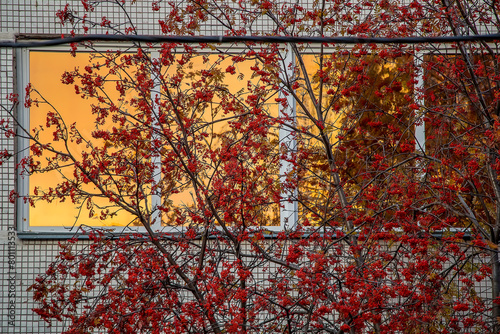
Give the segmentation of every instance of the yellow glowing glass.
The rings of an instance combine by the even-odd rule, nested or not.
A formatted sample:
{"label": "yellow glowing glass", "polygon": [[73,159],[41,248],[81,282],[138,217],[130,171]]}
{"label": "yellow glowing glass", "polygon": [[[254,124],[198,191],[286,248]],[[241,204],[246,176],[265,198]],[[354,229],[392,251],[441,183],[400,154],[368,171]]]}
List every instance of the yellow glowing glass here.
{"label": "yellow glowing glass", "polygon": [[[45,127],[47,112],[57,110],[61,115],[67,125],[75,123],[77,128],[85,138],[92,138],[91,132],[95,130],[95,116],[91,112],[91,103],[96,104],[96,100],[84,99],[75,93],[74,85],[66,85],[61,82],[61,77],[64,72],[78,68],[82,69],[89,64],[91,54],[83,52],[77,53],[75,57],[66,52],[40,51],[31,51],[29,58],[30,68],[29,75],[32,86],[40,95],[45,100],[51,104],[41,103],[37,106],[32,106],[30,110],[30,129]],[[72,203],[68,197],[65,201],[56,200],[49,203],[45,201],[36,201],[35,207],[29,207],[29,226],[61,226],[68,227],[80,225],[99,226],[124,226],[129,224],[134,220],[133,216],[126,212],[120,210],[116,216],[102,220],[99,218],[101,210],[97,209],[91,218],[84,202],[81,210],[78,204]],[[47,189],[63,181],[65,173],[72,173],[73,167],[68,167],[43,173],[38,173],[30,176],[30,196],[34,196],[33,190],[36,185],[42,189]],[[39,135],[40,142],[51,142],[52,131],[42,131]],[[88,151],[83,144],[69,143],[70,149],[76,152]],[[110,205],[108,199],[99,199],[93,198],[94,203],[102,208]],[[111,99],[118,98],[118,93],[110,83],[107,91]],[[52,142],[53,147],[61,147],[62,142]],[[95,191],[90,185],[87,191]],[[44,157],[39,158],[43,164]],[[38,93],[32,96],[37,97]]]}
{"label": "yellow glowing glass", "polygon": [[[220,60],[218,55],[206,55],[205,57],[201,56],[197,56],[190,59],[189,63],[185,65],[183,71],[188,75],[192,75],[204,70],[210,70],[218,75],[224,76],[221,83],[230,95],[238,96],[241,92],[241,98],[244,99],[248,94],[248,85],[269,85],[258,81],[261,80],[251,68],[256,65],[256,60],[247,60],[233,64],[233,62],[229,56],[219,63],[217,62]],[[217,107],[220,102],[220,98],[216,94],[211,103],[201,110],[199,117],[205,122],[209,123],[205,131],[211,135],[214,134],[220,135],[228,131],[230,127],[228,122],[233,120],[226,120],[224,119],[235,114],[225,114]],[[193,208],[196,196],[193,187],[187,185],[178,193],[170,195],[168,199],[171,208]],[[260,208],[266,217],[261,220],[266,222],[265,225],[279,225],[279,209],[278,205],[269,205],[269,208]],[[274,99],[278,96],[276,91],[276,96],[269,96],[268,101],[264,103],[264,108],[270,117],[277,118],[279,114],[279,108]],[[202,181],[206,187],[213,176],[214,170],[213,165],[203,171]],[[215,148],[221,145],[220,139],[214,136],[209,146]],[[171,214],[163,220],[166,225],[175,220],[175,214]],[[278,128],[269,135],[269,140],[278,140]],[[234,65],[234,74],[225,73],[227,67]],[[176,70],[173,66],[166,71],[166,75],[173,75]],[[180,87],[183,89],[189,89],[191,84],[187,81]],[[182,55],[177,55],[178,60]],[[278,169],[278,166],[271,167]]]}
{"label": "yellow glowing glass", "polygon": [[[373,154],[388,144],[381,130],[371,126],[369,121],[376,121],[382,124],[390,124],[396,127],[410,128],[412,123],[408,121],[411,114],[407,106],[412,102],[405,97],[411,96],[410,75],[402,69],[408,68],[411,58],[402,56],[382,58],[375,55],[366,55],[362,56],[333,54],[322,56],[322,72],[319,65],[321,59],[319,55],[303,55],[301,59],[306,71],[297,93],[299,100],[297,104],[297,119],[298,127],[307,131],[314,136],[303,136],[298,142],[298,149],[310,153],[308,160],[303,162],[305,167],[299,176],[299,214],[305,215],[310,221],[318,222],[332,214],[335,205],[336,189],[331,178],[331,170],[323,142],[319,138],[318,120],[323,119],[323,134],[328,140],[331,146],[335,148],[342,144],[342,149],[334,150],[333,155],[340,174],[346,179],[355,181],[344,186],[349,195],[355,195],[359,189],[355,184],[357,175],[366,162],[357,156],[359,152],[366,148]],[[395,122],[394,114],[399,114],[399,121]],[[311,86],[307,86],[305,79],[309,80]],[[337,161],[346,161],[344,166]]]}

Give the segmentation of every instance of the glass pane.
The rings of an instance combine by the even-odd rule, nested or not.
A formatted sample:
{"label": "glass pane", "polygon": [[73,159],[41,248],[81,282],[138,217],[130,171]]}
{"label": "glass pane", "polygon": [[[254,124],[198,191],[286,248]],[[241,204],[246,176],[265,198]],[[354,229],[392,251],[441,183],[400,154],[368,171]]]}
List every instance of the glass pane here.
{"label": "glass pane", "polygon": [[[96,114],[92,112],[92,105],[105,105],[105,102],[99,102],[95,99],[83,98],[75,92],[75,84],[63,84],[61,77],[65,71],[72,71],[78,67],[83,73],[85,67],[104,60],[85,52],[77,52],[75,58],[66,52],[31,51],[29,56],[30,68],[30,80],[32,88],[37,91],[32,92],[31,97],[39,101],[30,107],[30,128],[37,137],[41,143],[47,143],[54,149],[64,151],[65,140],[54,140],[54,126],[49,127],[48,113],[59,114],[69,131],[73,123],[83,138],[90,139],[95,147],[112,147],[112,143],[107,143],[100,139],[93,139],[92,132],[99,130],[109,130],[115,125],[110,122],[96,123]],[[87,209],[88,200],[83,197],[76,197],[74,203],[70,197],[70,191],[66,191],[61,197],[50,202],[42,200],[36,202],[34,207],[30,205],[29,216],[29,226],[61,226],[72,227],[75,223],[96,226],[124,226],[131,223],[135,219],[132,215],[119,209],[117,214],[103,218],[102,212],[115,213],[118,208],[114,205],[90,184],[79,186],[90,194],[98,194],[91,198],[96,207],[93,213]],[[46,149],[41,157],[32,156],[47,170],[41,173],[36,173],[30,176],[30,196],[35,200],[43,195],[63,191],[63,187],[55,188],[57,184],[62,185],[66,182],[68,186],[77,182],[74,176],[74,165],[71,160],[52,169],[47,159],[52,159],[55,155]],[[85,142],[78,143],[74,140],[68,140],[68,149],[79,159],[85,154],[91,154],[91,150]],[[120,95],[115,86],[118,75],[113,82],[113,77],[108,75],[107,80],[111,81],[101,87],[108,95],[109,100],[119,101]],[[99,70],[94,67],[88,71],[104,75],[108,69]]]}
{"label": "glass pane", "polygon": [[[424,59],[425,74],[426,102],[429,111],[426,115],[426,152],[443,153],[461,141],[464,133],[481,122],[483,111],[467,65],[463,57],[455,55],[426,55]],[[495,73],[495,60],[489,55],[475,55],[470,57],[473,63],[472,68],[475,74],[478,87],[485,102],[490,114],[495,112],[495,99],[496,86],[495,81],[489,78],[489,73]]]}
{"label": "glass pane", "polygon": [[[172,120],[168,125],[174,133],[181,132],[171,101],[178,101],[182,115],[192,123],[191,132],[180,141],[188,144],[188,148],[204,167],[197,172],[198,190],[194,189],[192,177],[182,168],[170,168],[168,173],[162,176],[164,205],[169,209],[163,220],[165,225],[191,224],[189,215],[200,209],[196,190],[203,199],[202,190],[212,193],[217,210],[228,211],[226,205],[230,200],[238,204],[241,189],[229,190],[233,181],[227,168],[231,161],[217,161],[213,156],[219,156],[224,150],[231,151],[231,146],[244,140],[261,140],[256,146],[255,152],[239,156],[242,152],[229,153],[239,162],[233,168],[241,168],[243,175],[250,179],[244,180],[254,187],[251,192],[254,198],[269,195],[270,190],[265,180],[273,179],[277,188],[278,165],[276,157],[278,149],[278,127],[270,129],[266,137],[256,135],[246,139],[246,131],[236,123],[244,123],[253,117],[252,113],[257,109],[268,117],[276,119],[279,113],[278,106],[274,99],[278,97],[277,92],[256,73],[256,66],[263,66],[255,60],[246,60],[235,63],[231,56],[207,55],[195,55],[181,65],[174,64],[163,71],[162,81],[164,85],[162,92],[164,104],[161,110],[165,117]],[[252,220],[250,224],[279,225],[279,206],[267,203],[257,205],[252,209],[245,210]],[[174,151],[168,143],[162,155],[164,167],[174,162],[167,156]],[[259,94],[258,108],[252,108],[249,104],[249,96]],[[258,152],[266,150],[273,152],[274,158],[264,156],[258,157]],[[229,218],[240,221],[241,217],[237,214],[241,209],[234,209],[235,217]],[[223,191],[229,196],[222,201],[219,196]],[[175,60],[180,61],[184,55],[177,54]]]}
{"label": "glass pane", "polygon": [[[364,180],[370,177],[370,172],[378,157],[385,157],[389,153],[397,160],[404,160],[402,153],[414,151],[415,144],[411,136],[412,130],[411,116],[412,90],[409,69],[412,58],[400,55],[383,57],[342,52],[337,54],[324,55],[322,59],[317,55],[304,55],[298,65],[302,62],[306,70],[297,92],[299,99],[297,110],[298,127],[303,133],[298,142],[300,152],[304,152],[299,173],[299,215],[306,221],[313,224],[319,224],[333,218],[337,213],[339,203],[336,185],[332,177],[332,169],[339,173],[349,201],[354,198],[363,187]],[[324,143],[325,139],[332,148],[333,166],[329,163]],[[352,203],[356,207],[365,208],[363,203]],[[323,129],[321,138],[319,127]],[[398,161],[389,161],[392,165]],[[310,89],[306,82],[310,82]]]}
{"label": "glass pane", "polygon": [[[497,83],[493,78],[499,73],[496,59],[490,54],[478,54],[470,55],[468,61],[458,54],[427,55],[424,59],[425,79],[425,106],[426,154],[443,162],[439,164],[429,163],[426,174],[436,192],[444,198],[452,199],[459,195],[461,200],[450,201],[446,208],[436,208],[433,214],[438,222],[436,228],[457,227],[471,227],[471,221],[468,217],[472,211],[480,224],[487,228],[491,228],[487,222],[491,221],[490,212],[495,212],[494,190],[489,187],[488,164],[491,164],[490,157],[484,150],[485,143],[493,140],[485,136],[486,124],[496,120],[499,105]],[[469,71],[473,71],[474,79]]]}

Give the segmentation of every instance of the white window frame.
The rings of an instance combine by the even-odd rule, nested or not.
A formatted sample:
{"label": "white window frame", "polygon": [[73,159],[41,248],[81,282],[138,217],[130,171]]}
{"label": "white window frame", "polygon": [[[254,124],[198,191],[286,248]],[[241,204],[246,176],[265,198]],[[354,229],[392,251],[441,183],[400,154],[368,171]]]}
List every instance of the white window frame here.
{"label": "white window frame", "polygon": [[[29,214],[30,204],[23,199],[29,197],[29,175],[23,175],[22,170],[17,170],[16,190],[19,196],[16,205],[16,222],[18,234],[21,238],[64,238],[74,235],[80,225],[76,224],[72,228],[61,226],[31,226],[29,222]],[[29,48],[16,49],[17,73],[17,91],[20,101],[25,101],[25,88],[30,81],[30,61],[29,56],[31,51],[68,52],[67,46],[57,46],[59,47]],[[270,232],[277,232],[296,228],[298,218],[297,189],[289,193],[282,192],[282,204],[280,208],[280,226],[261,226]],[[162,226],[159,218],[160,212],[155,208],[161,205],[161,195],[152,193],[151,202],[153,215],[151,227],[153,231],[160,231],[166,233],[182,233],[187,227]],[[91,228],[98,228],[117,234],[130,232],[137,233],[147,233],[146,229],[141,226],[95,226]],[[17,137],[16,144],[18,152],[17,157],[17,163],[30,156],[29,139],[22,135]],[[281,126],[279,130],[279,143],[285,143],[291,152],[295,150],[296,143],[291,130],[285,126]],[[30,109],[25,107],[23,102],[18,104],[17,119],[21,128],[30,130]],[[289,106],[287,111],[279,104],[279,116],[287,115],[295,118],[295,102],[290,93],[286,98]],[[284,67],[288,73],[284,74],[290,78],[293,74],[290,64],[294,62],[292,51],[288,48],[282,64],[288,64]],[[292,164],[285,161],[280,161],[280,179],[284,179],[286,173],[291,172]],[[109,44],[100,44],[96,49],[100,51],[125,49],[124,45]],[[159,88],[160,84],[155,75],[155,87],[152,91],[152,99],[160,92]],[[160,159],[157,155],[153,159],[153,164],[158,166],[158,171],[162,170]],[[153,58],[158,58],[160,54],[157,49],[148,50]],[[160,182],[161,172],[156,172],[154,178],[154,182]],[[280,91],[280,97],[285,98],[285,94]]]}
{"label": "white window frame", "polygon": [[414,133],[415,139],[415,150],[419,150],[423,153],[425,153],[425,139],[425,123],[424,119],[425,113],[425,102],[423,96],[423,92],[425,88],[424,83],[424,72],[422,67],[424,52],[419,51],[414,53],[413,57],[414,61],[414,67],[419,70],[414,87],[415,91],[414,94],[415,102],[420,108],[419,112],[420,112],[419,118],[416,120],[420,123],[415,125]]}
{"label": "white window frame", "polygon": [[[29,226],[29,204],[22,199],[29,195],[29,176],[22,175],[21,170],[17,172],[17,191],[20,197],[17,201],[16,206],[17,227],[19,235],[27,238],[41,236],[55,238],[59,236],[64,237],[74,234],[79,224],[70,230],[62,226]],[[298,189],[287,190],[281,193],[282,202],[280,208],[280,226],[261,226],[266,230],[273,233],[296,229],[298,222]],[[30,70],[29,52],[34,51],[67,51],[67,47],[58,47],[30,48],[17,49],[16,57],[18,66],[17,73],[17,89],[20,101],[24,101],[25,93],[25,88],[30,81],[29,74]],[[159,210],[154,209],[161,204],[161,195],[152,193],[151,202],[154,222],[151,226],[153,230],[168,233],[182,233],[187,227],[162,226],[159,218]],[[281,70],[281,78],[283,82],[293,79],[293,69],[295,65],[295,56],[291,47],[287,46],[285,53],[282,57]],[[279,128],[279,145],[285,145],[290,155],[296,150],[297,145],[292,129],[285,124]],[[288,107],[286,110],[279,104],[279,117],[287,116],[293,121],[296,116],[296,102],[291,94],[285,94],[281,88],[279,98],[286,98]],[[420,122],[415,128],[416,150],[425,150],[425,122]],[[29,156],[29,139],[19,136],[16,143],[18,149],[17,162]],[[133,232],[146,233],[145,227],[99,226],[94,226],[115,233]],[[23,129],[29,129],[29,120],[30,110],[20,103],[18,109],[18,120]],[[415,95],[417,104],[423,107],[424,103],[418,91],[422,91],[424,87],[423,76],[423,71],[420,69],[415,87],[417,91]],[[293,165],[285,160],[280,160],[279,179],[284,180],[293,169]],[[102,44],[96,49],[104,51],[111,49],[125,49],[124,45],[108,44]],[[420,68],[424,52],[414,54],[414,66]],[[151,95],[160,93],[158,80],[154,79],[156,83]],[[152,58],[159,58],[159,53],[157,49],[150,50]],[[157,165],[160,171],[160,157],[153,157],[153,164]],[[157,172],[154,177],[155,183],[160,181],[161,173]],[[421,119],[425,113],[425,109],[421,108]]]}

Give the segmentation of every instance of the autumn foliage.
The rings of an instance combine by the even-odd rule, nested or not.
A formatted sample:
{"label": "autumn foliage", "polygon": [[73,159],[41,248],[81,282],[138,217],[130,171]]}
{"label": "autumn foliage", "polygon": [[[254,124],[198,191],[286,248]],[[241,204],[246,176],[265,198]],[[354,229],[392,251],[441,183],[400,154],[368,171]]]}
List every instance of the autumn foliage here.
{"label": "autumn foliage", "polygon": [[[61,77],[63,84],[75,86],[75,97],[92,101],[93,130],[87,136],[77,124],[65,123],[65,112],[43,97],[43,87],[27,86],[24,104],[47,112],[44,124],[16,134],[30,137],[30,155],[18,165],[26,176],[60,170],[64,180],[47,188],[37,187],[27,200],[36,208],[38,201],[72,201],[84,215],[99,216],[103,221],[126,212],[130,218],[128,227],[121,233],[81,227],[89,242],[75,238],[61,245],[60,255],[30,289],[39,305],[34,311],[47,322],[65,321],[67,333],[105,332],[112,333],[327,333],[497,333],[500,314],[500,264],[497,253],[500,234],[500,112],[498,42],[476,42],[441,44],[354,44],[228,44],[132,43],[104,52],[96,42],[72,46],[72,51],[92,52],[88,67],[69,69]],[[262,1],[152,1],[152,10],[166,13],[159,22],[149,22],[165,35],[204,35],[215,25],[225,35],[405,37],[455,36],[499,31],[499,4],[493,1],[312,1],[308,4]],[[116,23],[106,17],[99,2],[82,1],[82,5],[66,6],[56,14],[63,24],[72,25],[76,35],[105,30],[111,34],[137,35],[136,22],[129,21],[121,1],[116,2]],[[297,202],[296,218],[280,216],[280,209]],[[145,233],[128,233],[139,225]],[[190,201],[178,200],[189,193]]]}

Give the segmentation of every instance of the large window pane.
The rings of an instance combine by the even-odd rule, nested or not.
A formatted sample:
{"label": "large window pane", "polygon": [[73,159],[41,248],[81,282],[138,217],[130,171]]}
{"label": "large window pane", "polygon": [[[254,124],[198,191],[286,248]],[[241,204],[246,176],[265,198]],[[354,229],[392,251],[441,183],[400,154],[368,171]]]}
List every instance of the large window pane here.
{"label": "large window pane", "polygon": [[[92,107],[101,103],[94,99],[81,96],[75,93],[75,84],[63,84],[61,78],[64,72],[78,69],[83,72],[86,66],[93,66],[89,70],[94,74],[99,71],[94,65],[103,59],[86,52],[78,52],[74,57],[66,52],[38,51],[31,51],[29,56],[30,82],[34,90],[30,96],[39,102],[31,104],[29,125],[32,132],[41,143],[45,143],[55,150],[64,152],[66,143],[69,151],[79,159],[85,154],[91,154],[92,149],[84,142],[78,142],[74,138],[66,141],[60,138],[55,141],[54,134],[54,126],[48,117],[48,112],[65,123],[64,125],[70,133],[72,125],[79,131],[82,137],[92,141],[95,147],[107,147],[113,146],[100,139],[93,139],[92,133],[97,130],[110,130],[115,124],[104,121],[100,124],[96,123],[96,114],[92,112]],[[77,182],[73,175],[75,167],[71,159],[64,163],[60,161],[56,165],[48,160],[55,158],[54,153],[46,149],[40,157],[33,156],[38,161],[43,172],[35,173],[29,177],[30,188],[30,197],[35,200],[35,206],[31,206],[29,210],[29,226],[71,226],[76,223],[94,226],[125,226],[134,220],[133,216],[121,210],[111,203],[90,183],[86,185],[77,185],[89,193],[89,198],[80,196],[71,198],[70,191],[63,192],[61,185],[65,183],[70,187]],[[119,94],[114,86],[116,84],[108,74],[107,80],[112,81],[98,88],[105,90],[109,100],[119,101]],[[59,199],[55,199],[49,202],[37,199],[45,196],[49,198],[56,192],[60,193]],[[95,207],[91,213],[87,208],[90,197]],[[118,213],[102,219],[103,215],[109,208],[109,213]],[[99,73],[105,75],[106,68]],[[120,79],[116,74],[115,81]]]}
{"label": "large window pane", "polygon": [[[378,162],[387,166],[394,165],[405,159],[405,154],[414,151],[412,115],[413,91],[410,71],[411,57],[400,55],[361,55],[355,52],[350,53],[342,52],[328,55],[304,55],[301,60],[307,72],[297,92],[300,102],[297,109],[297,117],[298,127],[304,132],[299,141],[299,150],[302,154],[303,158],[299,175],[299,212],[303,219],[315,224],[333,220],[339,209],[338,186],[333,178],[333,171],[340,176],[343,188],[351,204],[365,211],[366,205],[358,201],[352,202],[370,179],[371,184],[376,184]],[[327,144],[331,147],[332,161],[328,161]],[[307,79],[311,83],[308,89]]]}
{"label": "large window pane", "polygon": [[487,128],[496,122],[499,107],[497,81],[493,79],[499,75],[497,61],[491,54],[470,54],[465,56],[458,54],[450,54],[428,55],[424,57],[425,83],[425,105],[426,155],[444,163],[436,164],[430,161],[426,170],[426,175],[433,185],[429,191],[447,201],[458,196],[459,200],[443,209],[438,207],[433,214],[439,221],[438,227],[472,227],[471,212],[481,226],[489,228],[488,224],[491,220],[490,212],[494,211],[495,206],[493,190],[488,172],[488,165],[492,164],[491,153],[484,148],[490,146],[491,138],[486,138]]}
{"label": "large window pane", "polygon": [[[207,192],[215,206],[225,218],[228,225],[246,222],[250,225],[279,225],[279,204],[271,204],[273,191],[278,187],[278,128],[273,124],[279,113],[275,100],[278,96],[277,90],[271,88],[271,83],[265,82],[257,72],[263,66],[256,60],[235,61],[232,56],[210,55],[184,55],[178,54],[172,64],[163,70],[160,82],[162,82],[160,115],[167,120],[161,124],[165,146],[162,152],[162,190],[164,205],[167,211],[162,221],[166,225],[192,224],[190,217],[201,209]],[[269,121],[265,135],[248,132],[249,124],[258,116]],[[192,174],[188,173],[182,163],[188,161],[189,154],[194,157],[204,166]],[[254,141],[254,148],[247,152],[232,149],[237,145]],[[173,142],[167,140],[167,133],[174,133]],[[255,200],[252,206],[248,202],[249,195]],[[189,123],[189,130],[183,129]]]}

